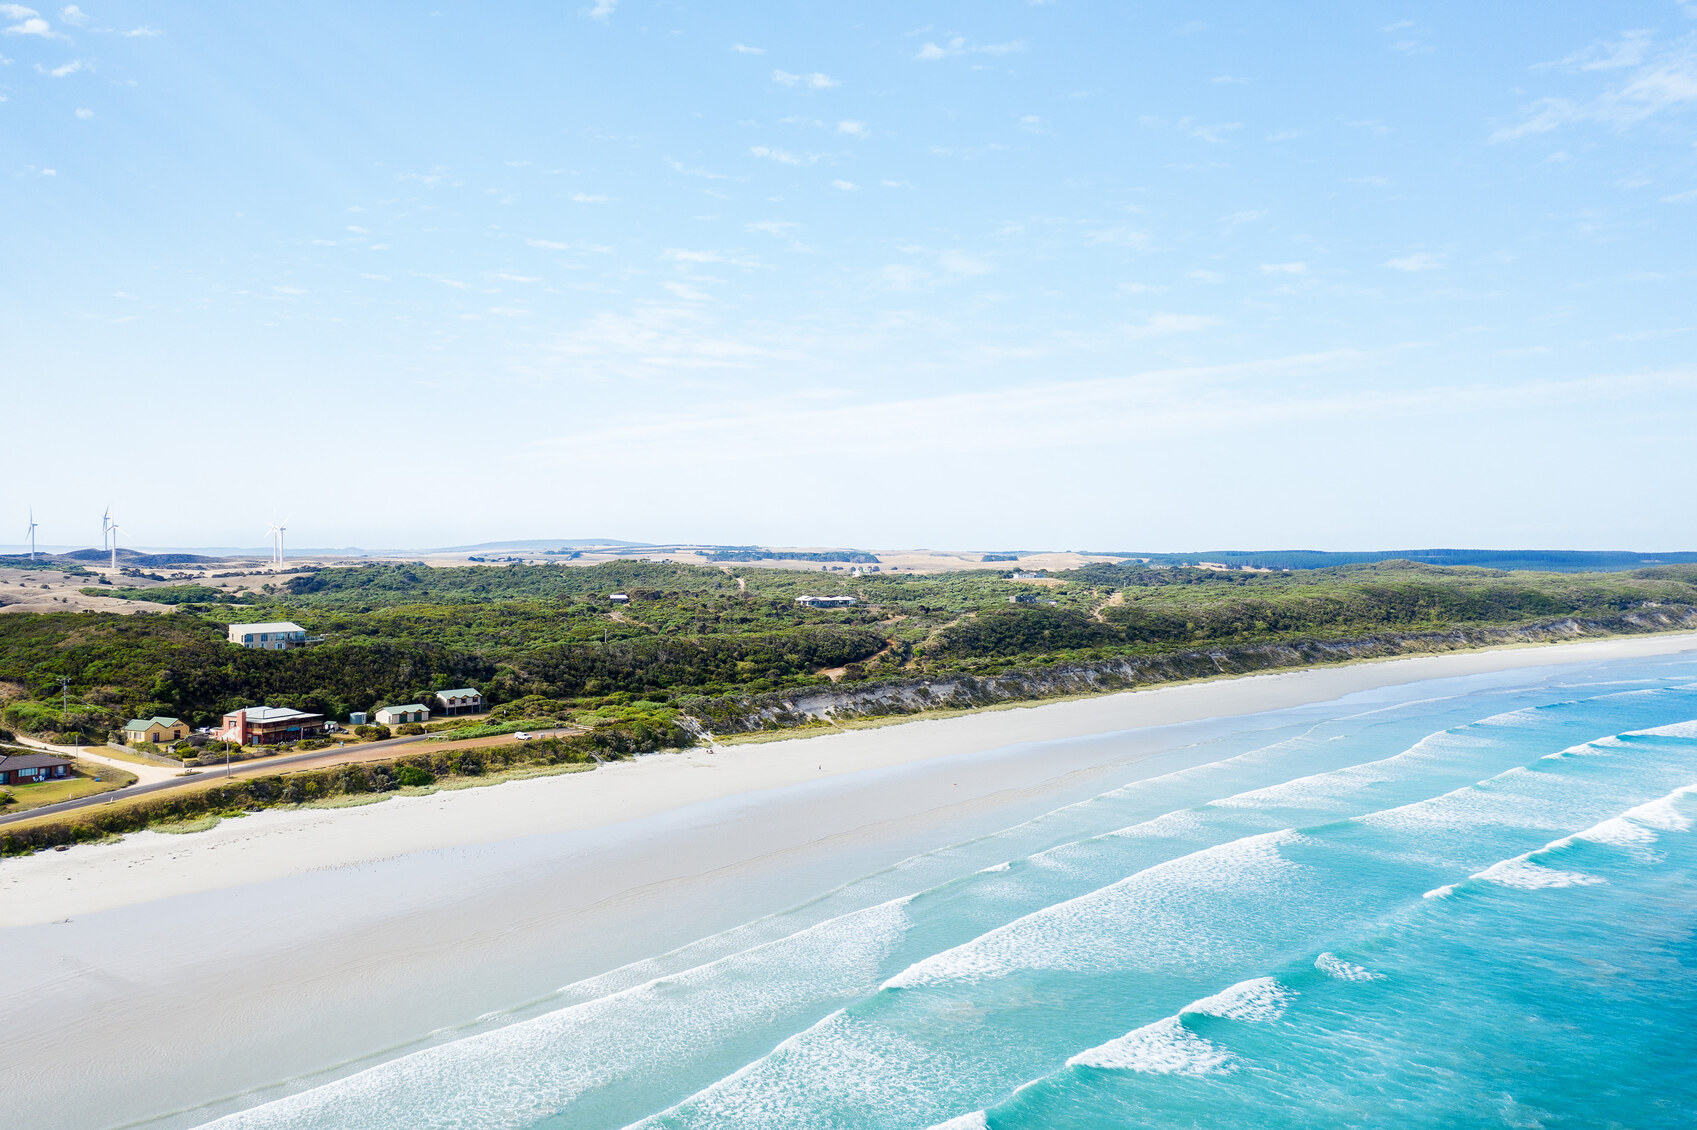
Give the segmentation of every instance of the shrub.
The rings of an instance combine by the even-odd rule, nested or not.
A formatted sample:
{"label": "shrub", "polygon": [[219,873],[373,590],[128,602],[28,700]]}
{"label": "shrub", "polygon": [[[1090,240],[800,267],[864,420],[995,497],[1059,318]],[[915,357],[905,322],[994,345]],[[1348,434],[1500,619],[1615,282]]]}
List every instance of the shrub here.
{"label": "shrub", "polygon": [[425,729],[422,724],[414,722],[400,724],[396,729],[396,733],[403,735],[415,735],[424,733]]}
{"label": "shrub", "polygon": [[435,780],[434,775],[427,770],[413,765],[400,766],[393,777],[397,783],[404,787],[420,787],[432,784]]}

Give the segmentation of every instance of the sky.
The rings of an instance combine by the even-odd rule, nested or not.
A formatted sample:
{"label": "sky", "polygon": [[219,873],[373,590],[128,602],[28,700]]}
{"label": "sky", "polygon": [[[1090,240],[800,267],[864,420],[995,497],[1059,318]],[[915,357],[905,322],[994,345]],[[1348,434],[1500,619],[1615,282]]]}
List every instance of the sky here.
{"label": "sky", "polygon": [[1697,2],[1089,3],[1084,0],[720,5],[622,0],[453,7],[377,2],[0,4],[0,543],[17,543],[32,507],[43,544],[96,545],[108,503],[134,546],[258,545],[286,517],[292,545],[424,548],[514,537],[881,548],[1106,549],[1497,547],[1697,549],[1697,358]]}

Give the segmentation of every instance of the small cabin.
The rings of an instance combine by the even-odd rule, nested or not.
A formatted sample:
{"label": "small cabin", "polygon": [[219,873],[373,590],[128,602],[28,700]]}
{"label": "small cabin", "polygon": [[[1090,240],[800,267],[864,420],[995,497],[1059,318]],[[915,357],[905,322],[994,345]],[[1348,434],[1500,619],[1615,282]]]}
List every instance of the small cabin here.
{"label": "small cabin", "polygon": [[126,722],[122,730],[124,743],[130,746],[144,741],[160,744],[170,744],[186,738],[190,731],[188,725],[175,717],[156,716],[148,719],[133,719]]}
{"label": "small cabin", "polygon": [[409,723],[421,723],[429,721],[431,712],[424,704],[415,703],[396,706],[387,706],[376,711],[376,721],[379,725],[390,726]]}
{"label": "small cabin", "polygon": [[483,709],[483,701],[481,693],[472,688],[462,688],[437,692],[434,696],[440,707],[438,713],[445,715],[476,713]]}

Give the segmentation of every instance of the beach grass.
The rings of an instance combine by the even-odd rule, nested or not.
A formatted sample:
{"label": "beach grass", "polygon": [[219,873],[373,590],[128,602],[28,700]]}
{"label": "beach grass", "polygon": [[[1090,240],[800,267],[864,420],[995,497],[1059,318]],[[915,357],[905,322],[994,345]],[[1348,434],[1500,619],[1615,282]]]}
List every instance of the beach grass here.
{"label": "beach grass", "polygon": [[208,813],[187,820],[155,824],[149,830],[167,834],[188,834],[207,831],[217,826],[223,819],[222,814]]}

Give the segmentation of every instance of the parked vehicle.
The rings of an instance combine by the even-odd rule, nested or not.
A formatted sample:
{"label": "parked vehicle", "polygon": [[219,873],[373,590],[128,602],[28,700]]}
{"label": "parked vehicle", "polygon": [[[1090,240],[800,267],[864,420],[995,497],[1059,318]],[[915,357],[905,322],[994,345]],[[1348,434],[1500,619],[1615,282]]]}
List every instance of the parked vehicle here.
{"label": "parked vehicle", "polygon": [[531,740],[532,736],[529,732],[519,731],[513,735],[516,740],[521,741],[526,741]]}

